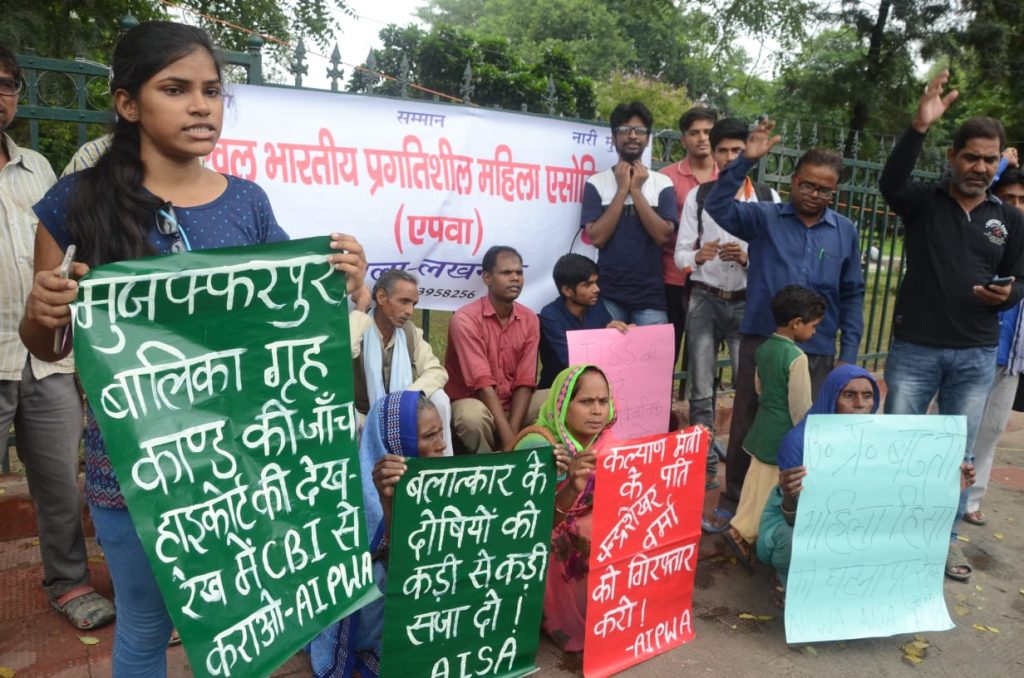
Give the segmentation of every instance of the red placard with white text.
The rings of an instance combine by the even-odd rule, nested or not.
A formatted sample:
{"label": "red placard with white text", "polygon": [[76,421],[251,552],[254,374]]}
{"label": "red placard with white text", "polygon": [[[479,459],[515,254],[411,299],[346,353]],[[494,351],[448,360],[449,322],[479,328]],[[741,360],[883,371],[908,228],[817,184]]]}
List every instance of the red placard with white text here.
{"label": "red placard with white text", "polygon": [[692,427],[684,430],[625,441],[599,452],[597,458],[584,656],[584,675],[588,678],[609,676],[693,639],[692,598],[698,551],[708,436],[704,428]]}

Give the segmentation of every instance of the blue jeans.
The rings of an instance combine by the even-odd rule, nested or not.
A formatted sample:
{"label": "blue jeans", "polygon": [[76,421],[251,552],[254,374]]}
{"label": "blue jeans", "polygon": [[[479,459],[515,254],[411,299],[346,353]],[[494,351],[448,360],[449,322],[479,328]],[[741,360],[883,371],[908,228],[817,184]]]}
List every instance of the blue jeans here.
{"label": "blue jeans", "polygon": [[[955,349],[932,347],[894,339],[885,365],[885,378],[888,390],[884,410],[886,414],[925,414],[932,399],[936,397],[939,413],[949,415],[964,415],[966,419],[965,461],[972,461],[971,452],[995,372],[997,351],[997,346]],[[954,526],[960,519],[965,509],[967,493],[963,491]]]}
{"label": "blue jeans", "polygon": [[667,311],[663,310],[647,308],[643,309],[629,309],[622,305],[607,298],[603,297],[601,299],[613,319],[621,321],[628,324],[635,324],[639,326],[662,324],[668,323]]}
{"label": "blue jeans", "polygon": [[102,508],[90,505],[98,543],[102,547],[114,587],[117,614],[112,663],[112,678],[165,678],[167,669],[166,653],[173,626],[146,556],[127,510]]}

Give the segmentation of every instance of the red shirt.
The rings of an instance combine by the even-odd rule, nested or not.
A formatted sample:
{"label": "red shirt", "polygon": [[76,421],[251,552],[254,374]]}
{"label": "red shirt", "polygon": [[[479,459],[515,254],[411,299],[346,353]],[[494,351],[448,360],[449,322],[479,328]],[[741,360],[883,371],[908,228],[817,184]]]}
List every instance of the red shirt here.
{"label": "red shirt", "polygon": [[[669,177],[674,185],[679,214],[676,216],[681,219],[684,204],[688,193],[702,182],[692,172],[688,157],[683,160],[658,170]],[[662,252],[663,272],[663,279],[666,284],[681,286],[685,284],[689,271],[681,271],[674,263],[675,239],[664,247]],[[718,175],[718,165],[712,162],[712,174],[709,181],[717,179]]]}
{"label": "red shirt", "polygon": [[515,302],[508,323],[503,328],[488,295],[467,304],[455,312],[450,321],[445,363],[449,379],[444,389],[452,401],[476,396],[476,391],[489,386],[494,387],[504,409],[509,409],[513,390],[523,386],[536,388],[538,349],[540,333],[538,315],[522,305]]}

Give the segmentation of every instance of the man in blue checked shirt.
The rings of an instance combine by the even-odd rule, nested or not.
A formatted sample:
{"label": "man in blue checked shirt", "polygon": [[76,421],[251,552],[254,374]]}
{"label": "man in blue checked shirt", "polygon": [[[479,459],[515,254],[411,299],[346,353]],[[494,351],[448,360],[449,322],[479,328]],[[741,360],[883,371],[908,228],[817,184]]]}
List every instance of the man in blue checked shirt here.
{"label": "man in blue checked shirt", "polygon": [[836,362],[836,342],[839,337],[839,363],[854,363],[863,330],[863,308],[864,286],[856,228],[850,220],[831,209],[842,169],[842,157],[828,149],[811,149],[798,160],[792,176],[790,202],[740,202],[734,198],[748,171],[781,139],[770,134],[775,124],[765,120],[750,134],[744,153],[722,170],[705,203],[705,210],[721,227],[749,244],[749,259],[746,312],[740,326],[741,337],[735,398],[726,463],[726,484],[713,515],[703,521],[706,532],[720,532],[726,528],[736,506],[750,459],[741,446],[757,411],[757,397],[754,386],[754,357],[757,349],[776,329],[769,307],[772,297],[786,285],[799,284],[826,297],[826,313],[813,339],[799,346],[808,355],[813,397]]}

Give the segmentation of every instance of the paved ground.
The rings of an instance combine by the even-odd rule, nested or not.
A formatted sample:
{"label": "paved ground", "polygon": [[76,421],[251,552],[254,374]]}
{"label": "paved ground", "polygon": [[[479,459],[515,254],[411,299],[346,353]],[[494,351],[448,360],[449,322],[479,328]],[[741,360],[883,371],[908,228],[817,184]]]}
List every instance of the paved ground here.
{"label": "paved ground", "polygon": [[[797,646],[786,646],[781,613],[770,602],[770,572],[763,565],[751,575],[729,560],[719,539],[706,536],[702,542],[694,603],[695,641],[634,668],[621,675],[665,678],[690,675],[769,678],[775,676],[881,677],[926,675],[931,678],[977,676],[999,678],[1024,675],[1024,441],[1024,414],[1014,414],[999,447],[991,486],[984,507],[991,519],[985,527],[966,526],[963,533],[970,541],[963,546],[977,569],[968,585],[947,581],[944,591],[957,628],[947,632],[922,634],[929,644],[921,664],[915,667],[903,659],[902,645],[914,639],[910,636]],[[37,547],[32,537],[13,539],[2,535],[32,528],[23,515],[0,510],[0,551],[0,678],[109,676],[113,635],[112,626],[89,634],[100,642],[85,646],[78,633],[47,607],[38,583],[42,576]],[[580,656],[565,654],[544,641],[537,659],[543,678],[580,676]],[[97,589],[109,595],[111,589],[102,556],[90,539],[91,567]],[[187,659],[181,647],[169,650],[170,677],[190,676]],[[280,677],[310,676],[302,656],[296,656],[273,675]],[[24,489],[20,480],[9,476],[0,479],[0,505]],[[742,613],[773,616],[767,622],[739,618]],[[995,629],[978,630],[973,625]]]}

